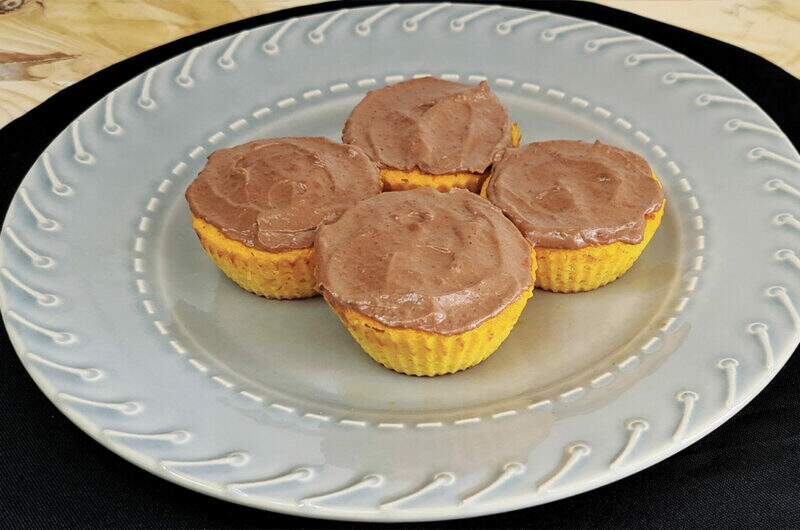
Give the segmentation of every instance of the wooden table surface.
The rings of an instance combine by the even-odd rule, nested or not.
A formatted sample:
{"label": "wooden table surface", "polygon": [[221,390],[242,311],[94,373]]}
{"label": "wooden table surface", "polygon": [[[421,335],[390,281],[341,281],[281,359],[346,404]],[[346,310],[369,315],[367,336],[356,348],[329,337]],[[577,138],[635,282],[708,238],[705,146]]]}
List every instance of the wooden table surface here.
{"label": "wooden table surface", "polygon": [[[313,3],[317,0],[0,0],[0,127],[24,113],[61,89],[113,63],[169,41],[224,23],[289,7]],[[740,46],[764,57],[800,78],[800,0],[598,0],[603,4],[682,27]]]}

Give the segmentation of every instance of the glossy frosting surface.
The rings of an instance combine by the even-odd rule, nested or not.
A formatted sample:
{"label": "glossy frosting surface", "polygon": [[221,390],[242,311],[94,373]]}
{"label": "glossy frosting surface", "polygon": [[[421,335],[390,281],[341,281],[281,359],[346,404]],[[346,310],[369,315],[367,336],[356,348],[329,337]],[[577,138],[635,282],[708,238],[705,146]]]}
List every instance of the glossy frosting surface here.
{"label": "glossy frosting surface", "polygon": [[458,189],[443,193],[426,187],[410,191],[388,192],[364,201],[349,210],[335,223],[323,226],[318,232],[315,244],[316,271],[318,287],[329,300],[340,306],[351,308],[390,327],[410,328],[441,334],[456,334],[472,329],[501,311],[531,286],[531,249],[514,225],[498,209],[476,194]]}
{"label": "glossy frosting surface", "polygon": [[507,111],[483,81],[480,85],[465,85],[431,77],[426,77],[402,82],[369,92],[355,108],[348,119],[343,132],[343,142],[361,147],[382,168],[419,171],[434,175],[462,172],[483,173],[496,159],[504,148],[511,145],[511,124]]}
{"label": "glossy frosting surface", "polygon": [[634,153],[598,142],[588,143],[577,141],[556,140],[528,144],[519,148],[510,148],[494,167],[486,191],[487,198],[507,215],[534,246],[571,249],[616,242],[636,244],[642,241],[646,215],[661,208],[664,200],[663,192],[646,161]]}
{"label": "glossy frosting surface", "polygon": [[357,147],[339,144],[317,137],[263,139],[211,153],[205,167],[185,192],[192,214],[218,228],[225,236],[255,249],[277,252],[311,247],[318,226],[335,221],[345,210],[361,200],[379,193],[381,188],[379,173],[373,162]]}

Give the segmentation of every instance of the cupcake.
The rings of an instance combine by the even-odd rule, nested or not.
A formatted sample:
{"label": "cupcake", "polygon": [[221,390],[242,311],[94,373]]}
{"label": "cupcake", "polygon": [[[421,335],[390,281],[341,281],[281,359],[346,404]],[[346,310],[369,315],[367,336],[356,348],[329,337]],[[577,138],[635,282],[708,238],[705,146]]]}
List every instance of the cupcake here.
{"label": "cupcake", "polygon": [[422,188],[414,190],[382,194],[361,202],[346,212],[334,223],[320,227],[315,242],[315,269],[318,289],[354,338],[373,359],[388,368],[408,375],[431,376],[455,372],[477,364],[493,353],[508,335],[525,306],[534,286],[536,260],[531,247],[501,211],[476,194],[460,189],[444,192]]}
{"label": "cupcake", "polygon": [[214,152],[209,158],[205,167],[187,189],[186,196],[192,215],[192,225],[204,249],[219,268],[243,289],[265,297],[283,299],[308,297],[315,294],[312,260],[315,233],[320,226],[334,221],[347,209],[361,200],[380,193],[381,185],[377,168],[360,148],[334,143],[322,137],[264,139]]}
{"label": "cupcake", "polygon": [[483,186],[482,195],[501,209],[535,248],[538,265],[536,286],[546,290],[566,293],[592,290],[615,280],[625,273],[638,258],[657,230],[664,212],[665,200],[660,182],[645,160],[634,153],[598,142],[593,143],[559,140],[533,143],[507,151],[502,159],[495,164],[491,176]]}
{"label": "cupcake", "polygon": [[488,169],[506,147],[519,145],[520,137],[516,125],[512,125],[506,110],[484,81],[475,87],[431,77],[424,77],[394,84],[368,93],[352,112],[343,130],[343,139],[345,143],[361,147],[379,166],[385,190],[392,191],[429,187],[444,191],[454,188],[465,188],[477,193]]}

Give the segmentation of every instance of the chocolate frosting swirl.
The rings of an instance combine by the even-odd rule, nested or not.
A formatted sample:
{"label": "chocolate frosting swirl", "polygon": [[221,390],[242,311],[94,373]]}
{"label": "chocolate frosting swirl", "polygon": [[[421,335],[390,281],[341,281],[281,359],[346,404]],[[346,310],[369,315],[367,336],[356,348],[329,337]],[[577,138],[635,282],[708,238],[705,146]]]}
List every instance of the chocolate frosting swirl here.
{"label": "chocolate frosting swirl", "polygon": [[359,146],[382,168],[405,170],[415,170],[434,175],[462,172],[483,173],[495,160],[504,148],[511,145],[511,123],[506,110],[484,82],[477,86],[470,86],[429,77],[394,84],[368,93],[352,112],[343,130],[343,142]]}
{"label": "chocolate frosting swirl", "polygon": [[592,144],[578,141],[557,140],[533,143],[517,148],[508,149],[503,157],[494,167],[486,191],[487,198],[507,215],[534,246],[571,249],[617,242],[636,244],[642,241],[646,215],[654,212],[663,206],[664,195],[649,166],[643,158],[631,152],[597,142]]}
{"label": "chocolate frosting swirl", "polygon": [[426,187],[409,191],[385,193],[363,201],[343,214],[337,222],[320,228],[315,241],[316,276],[319,290],[334,304],[351,308],[390,327],[409,328],[446,335],[460,333],[472,329],[501,311],[532,285],[530,246],[501,211],[476,194],[458,189],[443,193]]}
{"label": "chocolate frosting swirl", "polygon": [[382,188],[377,167],[358,147],[339,144],[317,137],[263,139],[211,153],[205,167],[186,191],[186,198],[193,214],[219,229],[225,236],[255,249],[277,252],[311,247],[317,227],[336,220],[345,210],[361,200],[379,193]]}

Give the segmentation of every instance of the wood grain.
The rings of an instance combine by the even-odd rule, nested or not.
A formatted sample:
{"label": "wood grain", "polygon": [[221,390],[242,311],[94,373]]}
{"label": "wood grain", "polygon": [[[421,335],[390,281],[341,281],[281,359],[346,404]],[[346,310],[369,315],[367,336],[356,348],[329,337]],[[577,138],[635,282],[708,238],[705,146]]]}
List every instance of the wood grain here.
{"label": "wood grain", "polygon": [[[113,63],[169,41],[228,22],[293,6],[316,3],[310,0],[0,0],[0,126],[19,116],[61,89]],[[800,1],[793,0],[601,0],[600,3],[683,27],[746,48],[776,63],[795,75],[800,77]]]}

